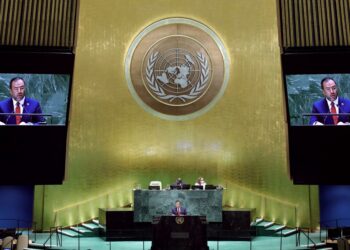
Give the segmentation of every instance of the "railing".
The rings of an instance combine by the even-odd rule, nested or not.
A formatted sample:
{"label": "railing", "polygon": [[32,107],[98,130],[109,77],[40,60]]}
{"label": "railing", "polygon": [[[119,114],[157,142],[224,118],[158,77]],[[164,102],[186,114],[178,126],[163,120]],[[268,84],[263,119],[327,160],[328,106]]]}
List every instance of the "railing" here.
{"label": "railing", "polygon": [[5,218],[7,219],[1,219],[0,217],[0,226],[3,230],[4,235],[12,234],[14,234],[9,236],[17,237],[17,236],[22,234],[26,231],[27,231],[28,239],[29,241],[30,235],[30,231],[32,231],[34,236],[34,240],[35,242],[37,238],[36,223],[37,222],[27,220],[17,219],[11,219]]}
{"label": "railing", "polygon": [[307,234],[300,228],[298,228],[297,241],[297,245],[295,246],[300,246],[301,244],[300,235],[303,234],[307,239],[307,244],[309,247],[311,241],[311,244],[312,242],[314,248],[316,248],[317,244],[310,238],[310,229],[307,230]]}
{"label": "railing", "polygon": [[[290,218],[294,218],[291,220],[295,220],[290,223],[290,226],[295,227],[297,227],[298,209],[298,204],[293,203],[276,197],[252,190],[248,188],[238,185],[234,184],[229,188],[233,190],[234,190],[238,193],[246,192],[251,194],[252,195],[256,197],[251,199],[254,200],[259,200],[260,198],[260,202],[261,214],[263,214],[267,211],[270,211],[274,209],[272,208],[267,208],[273,204],[277,204],[278,206],[277,205],[279,211],[283,211],[288,214],[293,215],[291,216],[287,216]],[[229,204],[225,204],[225,206],[230,207],[235,207],[235,204],[231,204],[233,205]],[[256,204],[255,208],[259,208],[259,204]],[[227,187],[226,190],[230,190]]]}
{"label": "railing", "polygon": [[[320,221],[320,228],[324,230],[326,230],[326,240],[329,239],[335,239],[343,237],[349,237],[350,235],[350,218],[337,218],[337,219],[322,221]],[[330,230],[334,230],[333,235],[330,236]],[[320,233],[320,235],[320,241],[322,238]]]}
{"label": "railing", "polygon": [[[98,195],[94,197],[74,203],[58,209],[54,210],[54,226],[62,225],[66,226],[75,224],[90,220],[94,218],[98,217],[99,208],[125,207],[131,205],[132,195],[132,189],[117,189],[112,191]],[[72,221],[65,222],[66,218],[73,218]],[[130,194],[125,199],[125,194],[127,192]],[[124,204],[120,202],[124,200]],[[88,208],[90,209],[83,209]]]}
{"label": "railing", "polygon": [[[52,246],[52,236],[55,235],[56,237],[56,246],[62,246],[63,242],[62,241],[62,236],[59,232],[59,230],[62,230],[62,227],[58,226],[60,227],[50,227],[49,237],[44,241],[43,245],[45,249],[47,248],[51,248]],[[47,244],[49,241],[49,246],[47,246]]]}

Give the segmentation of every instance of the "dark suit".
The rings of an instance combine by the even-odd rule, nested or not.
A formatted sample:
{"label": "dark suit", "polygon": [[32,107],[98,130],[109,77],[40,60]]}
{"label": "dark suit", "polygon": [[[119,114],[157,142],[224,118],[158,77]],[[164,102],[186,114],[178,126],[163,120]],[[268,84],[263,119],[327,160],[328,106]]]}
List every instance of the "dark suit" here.
{"label": "dark suit", "polygon": [[[324,99],[317,101],[313,104],[312,111],[312,113],[331,113],[327,102],[325,98]],[[310,119],[309,124],[312,125],[317,121],[321,123],[329,125],[333,124],[334,125],[333,119],[331,115],[320,115],[316,116],[311,116]],[[338,107],[339,111],[338,112],[339,114],[344,113],[350,113],[350,100],[345,98],[338,97]],[[341,115],[340,115],[338,119],[338,122],[350,122],[349,116]]]}
{"label": "dark suit", "polygon": [[[187,213],[186,208],[182,207],[180,207],[180,215],[187,215]],[[177,210],[176,206],[175,208],[172,208],[172,215],[179,215],[177,211]]]}
{"label": "dark suit", "polygon": [[[33,99],[32,99],[25,97],[25,100],[23,106],[22,105],[23,110],[23,114],[21,117],[21,122],[26,122],[26,123],[30,122],[34,124],[39,124],[37,123],[45,122],[45,118],[43,116],[39,115],[24,115],[27,113],[34,113],[41,114],[42,112],[39,102]],[[12,98],[9,98],[5,100],[0,102],[0,117],[0,121],[6,124],[16,124],[16,116],[14,115],[1,115],[3,113],[15,113],[14,110],[13,102]]]}

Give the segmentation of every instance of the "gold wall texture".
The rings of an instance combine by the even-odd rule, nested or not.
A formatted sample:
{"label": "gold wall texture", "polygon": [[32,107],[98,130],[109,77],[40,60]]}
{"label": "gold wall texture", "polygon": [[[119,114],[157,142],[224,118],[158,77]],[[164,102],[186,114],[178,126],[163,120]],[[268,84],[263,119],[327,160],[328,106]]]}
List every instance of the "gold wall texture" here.
{"label": "gold wall texture", "polygon": [[[193,183],[198,176],[204,176],[208,183],[220,184],[227,188],[224,192],[224,205],[240,208],[256,208],[256,215],[292,226],[317,226],[319,214],[317,186],[294,186],[288,175],[286,124],[284,113],[282,83],[278,37],[276,0],[179,0],[175,2],[171,0],[105,0],[101,1],[81,0],[79,8],[75,69],[73,83],[67,158],[66,179],[63,185],[37,186],[35,200],[35,220],[40,228],[46,229],[55,225],[65,226],[85,221],[98,216],[98,207],[122,207],[132,204],[132,188],[139,183],[145,188],[151,180],[161,180],[164,186],[173,183],[177,177],[182,177],[185,182]],[[216,32],[227,48],[231,62],[228,86],[222,98],[206,113],[196,118],[184,121],[170,121],[152,115],[139,106],[129,92],[124,73],[125,56],[132,41],[143,28],[158,20],[172,17],[183,17],[193,19],[206,25]]]}

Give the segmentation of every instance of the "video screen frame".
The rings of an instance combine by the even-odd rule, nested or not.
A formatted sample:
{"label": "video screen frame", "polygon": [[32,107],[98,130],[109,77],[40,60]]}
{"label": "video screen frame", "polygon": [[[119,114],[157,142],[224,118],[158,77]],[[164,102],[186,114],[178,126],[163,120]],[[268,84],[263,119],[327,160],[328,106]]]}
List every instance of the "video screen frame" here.
{"label": "video screen frame", "polygon": [[73,76],[75,55],[72,51],[64,49],[50,50],[43,48],[0,48],[0,73],[15,74],[19,73],[26,74],[64,74],[70,76],[67,103],[66,121],[64,125],[52,126],[2,126],[0,129],[0,154],[2,169],[2,175],[10,178],[2,178],[1,185],[33,185],[62,184],[65,178],[67,139],[67,135],[69,123],[71,92],[73,83]]}
{"label": "video screen frame", "polygon": [[318,185],[349,184],[350,182],[347,176],[339,173],[343,173],[347,165],[347,161],[348,147],[341,147],[339,143],[343,141],[350,141],[350,126],[296,126],[291,124],[290,114],[288,104],[288,97],[286,76],[291,75],[321,75],[344,74],[350,74],[350,50],[342,48],[318,48],[313,50],[309,48],[303,49],[289,49],[281,54],[282,72],[283,100],[283,104],[285,111],[285,122],[287,126],[287,133],[288,153],[287,151],[289,174],[294,184],[311,185]]}

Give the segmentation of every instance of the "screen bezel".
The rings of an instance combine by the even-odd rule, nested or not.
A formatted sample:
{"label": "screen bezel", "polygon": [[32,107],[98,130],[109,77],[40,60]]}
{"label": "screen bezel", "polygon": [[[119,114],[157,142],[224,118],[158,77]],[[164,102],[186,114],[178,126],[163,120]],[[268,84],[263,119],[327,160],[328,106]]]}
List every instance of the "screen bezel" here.
{"label": "screen bezel", "polygon": [[[299,126],[291,125],[288,102],[288,96],[286,82],[286,75],[315,74],[350,74],[350,50],[342,48],[334,48],[332,49],[320,48],[314,51],[308,50],[291,50],[286,52],[281,55],[282,68],[285,115],[285,120],[288,130],[288,157],[290,176],[294,184],[350,184],[349,178],[343,174],[345,170],[345,166],[347,162],[346,157],[348,153],[346,148],[338,144],[342,141],[350,141],[350,126]],[[329,135],[333,136],[327,141]],[[333,157],[326,157],[331,154]]]}
{"label": "screen bezel", "polygon": [[[0,49],[0,73],[48,74],[66,74],[70,76],[67,105],[66,120],[65,125],[53,126],[1,126],[0,131],[0,157],[2,161],[2,177],[0,184],[61,184],[65,177],[67,138],[67,133],[70,120],[71,90],[72,92],[74,62],[75,56],[73,52],[64,50],[50,51],[45,51],[44,49],[30,50],[24,50]],[[14,149],[18,149],[19,153],[15,153]]]}

